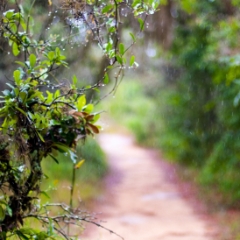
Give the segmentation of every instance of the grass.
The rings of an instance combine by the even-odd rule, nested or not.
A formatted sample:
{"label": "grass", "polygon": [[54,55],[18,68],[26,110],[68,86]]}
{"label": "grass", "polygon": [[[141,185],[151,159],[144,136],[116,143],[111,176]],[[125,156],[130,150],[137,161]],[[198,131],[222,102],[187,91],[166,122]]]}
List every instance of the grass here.
{"label": "grass", "polygon": [[[97,143],[94,139],[89,137],[86,141],[84,145],[77,145],[77,153],[79,161],[83,159],[85,160],[84,164],[78,169],[76,169],[76,183],[74,197],[76,199],[75,204],[84,200],[85,203],[89,201],[101,193],[101,187],[102,183],[101,179],[107,174],[108,168],[105,158],[105,156],[103,152]],[[59,165],[55,162],[49,157],[43,160],[43,169],[46,177],[43,181],[43,189],[46,189],[46,194],[50,196],[51,201],[57,201],[69,203],[70,199],[70,192],[73,169],[74,165],[70,159],[62,154],[59,154],[57,158],[59,162]],[[48,198],[43,196],[44,201],[48,201]]]}
{"label": "grass", "polygon": [[156,106],[155,102],[149,97],[144,93],[145,89],[138,80],[130,79],[124,79],[120,86],[117,90],[114,97],[110,101],[108,100],[102,102],[103,106],[100,108],[105,109],[109,112],[108,113],[119,125],[123,125],[129,129],[135,136],[137,142],[141,144],[150,145],[154,145],[155,138],[156,136],[155,132],[156,122],[154,118],[154,114]]}

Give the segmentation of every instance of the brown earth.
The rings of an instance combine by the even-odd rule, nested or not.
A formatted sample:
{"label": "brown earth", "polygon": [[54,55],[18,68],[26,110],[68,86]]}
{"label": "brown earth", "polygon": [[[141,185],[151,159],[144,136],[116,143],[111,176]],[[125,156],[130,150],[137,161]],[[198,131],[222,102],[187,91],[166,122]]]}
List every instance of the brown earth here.
{"label": "brown earth", "polygon": [[[97,217],[105,222],[100,223],[107,228],[112,230],[127,240],[205,240],[218,239],[216,234],[217,230],[216,225],[206,213],[202,204],[192,195],[194,191],[189,190],[189,184],[179,183],[176,176],[175,167],[163,160],[156,151],[142,148],[137,146],[129,135],[121,134],[104,134],[100,134],[99,142],[106,154],[110,165],[110,172],[106,179],[106,190],[95,203],[95,211],[102,214]],[[81,239],[88,240],[118,240],[122,238],[101,228],[86,226],[86,235]]]}

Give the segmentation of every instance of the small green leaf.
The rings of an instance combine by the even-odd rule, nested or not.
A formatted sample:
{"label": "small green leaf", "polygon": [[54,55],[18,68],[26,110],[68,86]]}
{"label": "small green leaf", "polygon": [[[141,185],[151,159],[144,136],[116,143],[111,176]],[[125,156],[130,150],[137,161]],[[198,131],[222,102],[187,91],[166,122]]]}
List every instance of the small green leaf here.
{"label": "small green leaf", "polygon": [[19,85],[21,76],[21,71],[19,70],[15,70],[13,74],[13,75],[16,85]]}
{"label": "small green leaf", "polygon": [[111,26],[108,30],[109,33],[112,33],[116,31],[116,30],[115,26]]}
{"label": "small green leaf", "polygon": [[12,17],[15,11],[14,9],[10,9],[2,14],[4,15],[4,16],[9,19]]}
{"label": "small green leaf", "polygon": [[60,98],[60,94],[61,94],[59,89],[55,91],[57,92],[54,93],[54,99],[58,98],[59,96]]}
{"label": "small green leaf", "polygon": [[130,61],[130,66],[134,66],[133,65],[135,61],[135,56],[133,56],[135,55],[131,56]]}
{"label": "small green leaf", "polygon": [[102,9],[102,14],[108,13],[109,11],[113,9],[114,5],[112,4],[110,4],[106,6]]}
{"label": "small green leaf", "polygon": [[85,95],[83,95],[79,97],[77,101],[77,107],[78,111],[81,111],[82,109],[86,104],[86,99]]}
{"label": "small green leaf", "polygon": [[50,51],[47,56],[48,56],[49,61],[50,60],[53,60],[55,57],[55,52],[51,51]]}
{"label": "small green leaf", "polygon": [[5,212],[1,205],[0,206],[0,221],[3,221],[5,217]]}
{"label": "small green leaf", "polygon": [[47,98],[46,102],[44,103],[49,104],[53,101],[53,93],[52,93],[48,91],[46,91],[47,95],[48,95]]}
{"label": "small green leaf", "polygon": [[123,43],[120,43],[119,46],[119,52],[122,56],[125,52],[125,48]]}
{"label": "small green leaf", "polygon": [[50,199],[50,196],[44,191],[40,191],[40,194],[44,195],[46,198]]}
{"label": "small green leaf", "polygon": [[23,67],[25,67],[26,66],[24,62],[18,61],[16,61],[14,62],[22,66]]}
{"label": "small green leaf", "polygon": [[45,141],[42,135],[37,131],[36,132],[39,138],[42,142],[46,142]]}
{"label": "small green leaf", "polygon": [[18,44],[15,42],[14,42],[12,46],[12,51],[14,56],[18,56],[20,52]]}
{"label": "small green leaf", "polygon": [[91,123],[93,123],[93,124],[99,120],[100,116],[99,112],[98,114],[95,114],[93,120],[92,119]]}
{"label": "small green leaf", "polygon": [[90,113],[93,111],[94,107],[94,105],[93,104],[90,104],[86,105],[86,107],[84,109],[85,112]]}
{"label": "small green leaf", "polygon": [[103,83],[106,84],[110,83],[109,82],[109,77],[107,71],[104,75]]}
{"label": "small green leaf", "polygon": [[83,159],[79,161],[74,167],[76,169],[78,169],[84,164],[85,160]]}
{"label": "small green leaf", "polygon": [[34,54],[30,54],[29,59],[30,65],[32,69],[35,65],[36,63],[36,56]]}
{"label": "small green leaf", "polygon": [[129,33],[134,43],[135,41],[136,43],[136,38],[134,34],[133,33]]}
{"label": "small green leaf", "polygon": [[6,204],[6,209],[9,216],[12,216],[12,209],[7,205]]}
{"label": "small green leaf", "polygon": [[144,23],[143,19],[139,18],[138,17],[138,21],[140,26],[140,30],[143,31],[144,29]]}
{"label": "small green leaf", "polygon": [[10,88],[15,89],[14,86],[9,83],[6,83],[6,86],[7,84]]}
{"label": "small green leaf", "polygon": [[50,157],[58,164],[59,164],[59,161],[51,154],[49,154]]}
{"label": "small green leaf", "polygon": [[10,91],[7,89],[3,90],[2,93],[6,96],[10,96]]}
{"label": "small green leaf", "polygon": [[77,77],[76,76],[75,74],[72,78],[72,81],[74,85],[76,85],[78,81]]}
{"label": "small green leaf", "polygon": [[123,65],[123,58],[118,55],[116,56],[117,62],[121,65]]}

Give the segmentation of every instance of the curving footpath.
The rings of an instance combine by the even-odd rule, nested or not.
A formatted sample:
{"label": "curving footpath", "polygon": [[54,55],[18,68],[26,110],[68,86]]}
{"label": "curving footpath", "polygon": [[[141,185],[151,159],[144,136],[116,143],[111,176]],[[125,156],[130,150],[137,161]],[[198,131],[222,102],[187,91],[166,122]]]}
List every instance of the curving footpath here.
{"label": "curving footpath", "polygon": [[[129,135],[113,134],[105,134],[101,133],[99,140],[100,144],[107,155],[110,166],[110,173],[106,180],[106,190],[103,195],[97,201],[95,212],[103,212],[98,218],[104,220],[103,225],[120,235],[126,240],[209,240],[214,239],[214,228],[209,221],[195,211],[193,206],[183,197],[179,188],[171,179],[171,172],[161,164],[162,161],[155,151],[142,148],[135,145],[133,140]],[[100,228],[90,227],[89,231],[87,226],[87,236],[80,239],[89,240],[120,240],[121,238]]]}

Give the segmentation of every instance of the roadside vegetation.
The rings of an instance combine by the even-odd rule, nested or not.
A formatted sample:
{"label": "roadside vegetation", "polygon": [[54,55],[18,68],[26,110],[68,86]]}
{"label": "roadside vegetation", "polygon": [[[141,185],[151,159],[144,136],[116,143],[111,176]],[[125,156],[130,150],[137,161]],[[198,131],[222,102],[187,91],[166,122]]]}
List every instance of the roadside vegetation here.
{"label": "roadside vegetation", "polygon": [[[115,100],[109,108],[109,112],[118,119],[122,116],[126,116],[122,121],[135,133],[137,142],[160,149],[166,158],[181,165],[188,171],[181,171],[190,181],[194,181],[200,190],[201,196],[207,203],[211,212],[215,212],[225,225],[222,229],[227,229],[223,235],[223,239],[238,239],[240,231],[238,224],[240,206],[239,202],[240,198],[240,116],[239,112],[240,106],[240,66],[239,59],[240,47],[239,42],[240,34],[239,14],[240,8],[239,1],[193,1],[183,0],[178,2],[174,1],[167,1],[171,8],[174,20],[172,31],[173,36],[171,45],[168,49],[161,47],[152,40],[151,45],[155,52],[153,56],[145,56],[144,61],[138,64],[147,71],[134,77],[137,81],[126,80],[117,91]],[[155,68],[156,62],[160,62],[158,69]],[[227,220],[230,216],[234,216],[231,221]],[[149,78],[154,80],[149,83]],[[155,75],[151,74],[155,71]]]}
{"label": "roadside vegetation", "polygon": [[[80,204],[86,206],[91,203],[91,201],[99,195],[101,195],[102,187],[102,180],[108,171],[108,166],[106,160],[105,155],[95,139],[90,137],[86,139],[84,144],[78,144],[76,151],[77,158],[83,163],[75,173],[75,185],[74,197],[75,205]],[[58,156],[59,165],[54,163],[50,164],[48,163],[52,161],[49,157],[43,161],[43,170],[46,176],[42,183],[45,190],[46,188],[46,195],[41,196],[46,202],[50,199],[56,201],[60,201],[64,202],[68,204],[70,201],[70,194],[71,186],[73,175],[73,164],[70,158],[64,155],[61,152]]]}

